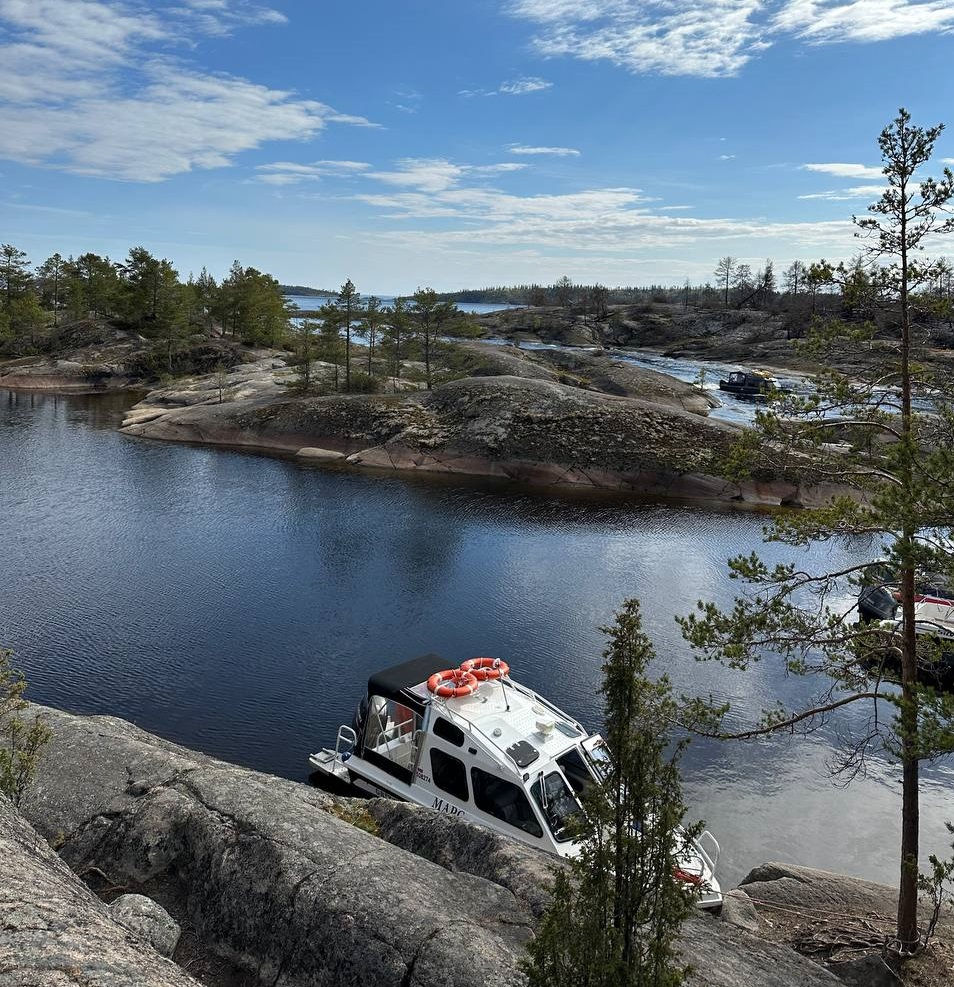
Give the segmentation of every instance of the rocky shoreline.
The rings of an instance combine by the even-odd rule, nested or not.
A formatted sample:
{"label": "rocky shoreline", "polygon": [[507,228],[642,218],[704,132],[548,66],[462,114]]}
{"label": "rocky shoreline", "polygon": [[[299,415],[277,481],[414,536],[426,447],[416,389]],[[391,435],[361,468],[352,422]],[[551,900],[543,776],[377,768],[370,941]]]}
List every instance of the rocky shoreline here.
{"label": "rocky shoreline", "polygon": [[[548,899],[552,862],[540,853],[448,816],[400,803],[335,797],[314,788],[224,763],[156,737],[116,717],[86,717],[35,706],[54,734],[20,817],[0,798],[0,984],[168,985],[182,987],[198,982],[146,942],[170,943],[162,908],[183,934],[172,955],[203,983],[284,986],[378,984],[384,987],[490,987],[520,984],[519,960]],[[808,960],[788,944],[781,919],[795,912],[815,922],[830,914],[856,913],[868,922],[889,919],[893,889],[839,875],[780,863],[755,868],[724,906],[721,918],[699,912],[685,924],[680,940],[681,955],[693,966],[689,987],[815,987],[880,981],[854,979],[857,967]],[[106,906],[119,889],[126,900]],[[148,896],[162,907],[151,907],[136,895]]]}

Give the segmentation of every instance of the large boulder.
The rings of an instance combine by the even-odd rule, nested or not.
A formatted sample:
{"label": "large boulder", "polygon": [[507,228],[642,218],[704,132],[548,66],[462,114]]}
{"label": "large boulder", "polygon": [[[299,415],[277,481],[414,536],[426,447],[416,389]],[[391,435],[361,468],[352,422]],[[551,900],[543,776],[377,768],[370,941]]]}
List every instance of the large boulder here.
{"label": "large boulder", "polygon": [[[557,863],[535,851],[451,815],[434,812],[430,809],[383,800],[373,800],[367,809],[378,824],[381,837],[433,860],[455,873],[476,874],[512,891],[536,916],[541,914],[550,900],[553,869]],[[818,965],[789,949],[753,934],[753,929],[739,927],[740,922],[721,921],[700,911],[684,924],[679,941],[681,958],[694,969],[688,980],[689,987],[833,987],[840,982]],[[745,905],[741,894],[738,905]]]}
{"label": "large boulder", "polygon": [[817,913],[837,912],[855,914],[893,914],[897,907],[897,890],[880,884],[819,869],[778,862],[767,862],[752,869],[739,885],[758,906],[796,907]]}
{"label": "large boulder", "polygon": [[173,956],[181,935],[181,929],[164,908],[152,899],[140,894],[124,894],[112,901],[109,907],[109,912],[112,919],[147,942],[160,954],[169,957]]}
{"label": "large boulder", "polygon": [[0,985],[7,987],[62,987],[78,983],[91,987],[198,987],[196,982],[172,962],[160,956],[141,939],[112,920],[108,910],[50,848],[5,797],[0,794]]}
{"label": "large boulder", "polygon": [[23,811],[44,835],[57,841],[63,859],[78,872],[101,872],[109,882],[157,898],[192,936],[233,964],[274,985],[343,985],[498,987],[519,983],[518,961],[532,929],[532,917],[511,892],[480,877],[456,873],[390,844],[340,817],[354,818],[355,807],[310,787],[213,760],[150,735],[119,719],[80,716],[40,709],[54,735]]}

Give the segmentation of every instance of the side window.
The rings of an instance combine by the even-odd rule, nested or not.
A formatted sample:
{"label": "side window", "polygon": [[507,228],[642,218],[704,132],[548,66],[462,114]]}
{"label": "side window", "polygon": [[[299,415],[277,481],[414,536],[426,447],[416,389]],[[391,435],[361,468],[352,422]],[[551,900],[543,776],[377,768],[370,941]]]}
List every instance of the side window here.
{"label": "side window", "polygon": [[471,771],[474,799],[477,808],[501,820],[534,836],[539,837],[543,836],[543,831],[523,790],[517,786],[474,767]]}
{"label": "side window", "polygon": [[435,785],[459,801],[464,802],[469,801],[468,794],[466,771],[463,763],[459,759],[436,748],[432,748],[430,752],[430,758],[433,780]]}
{"label": "side window", "polygon": [[442,717],[438,717],[434,725],[433,731],[436,736],[458,747],[462,747],[464,743],[465,737],[463,730]]}

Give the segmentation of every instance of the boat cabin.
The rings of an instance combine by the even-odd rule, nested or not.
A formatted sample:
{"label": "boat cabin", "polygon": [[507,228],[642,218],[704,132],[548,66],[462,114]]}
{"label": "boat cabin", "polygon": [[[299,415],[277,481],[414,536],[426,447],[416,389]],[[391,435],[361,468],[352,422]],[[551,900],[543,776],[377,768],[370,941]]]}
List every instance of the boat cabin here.
{"label": "boat cabin", "polygon": [[[570,816],[579,808],[574,795],[599,778],[598,766],[605,757],[599,737],[589,738],[582,725],[534,693],[505,678],[482,682],[471,696],[445,699],[428,691],[427,679],[447,664],[435,656],[423,656],[374,674],[368,681],[368,689],[353,723],[354,743],[349,768],[356,769],[356,758],[404,786],[430,789],[431,797],[423,802],[438,810],[511,827],[514,836],[560,853],[560,844],[570,842],[565,830]],[[393,783],[379,786],[389,795],[394,794]],[[373,783],[374,774],[360,780]]]}

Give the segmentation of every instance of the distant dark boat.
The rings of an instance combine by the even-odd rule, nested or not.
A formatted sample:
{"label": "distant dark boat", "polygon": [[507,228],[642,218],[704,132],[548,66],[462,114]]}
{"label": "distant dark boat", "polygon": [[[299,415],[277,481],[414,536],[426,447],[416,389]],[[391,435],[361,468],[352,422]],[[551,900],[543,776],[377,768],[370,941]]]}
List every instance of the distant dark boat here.
{"label": "distant dark boat", "polygon": [[771,375],[763,371],[736,371],[729,374],[727,379],[719,381],[719,388],[738,397],[753,400],[765,400],[771,392],[781,390],[778,381]]}

